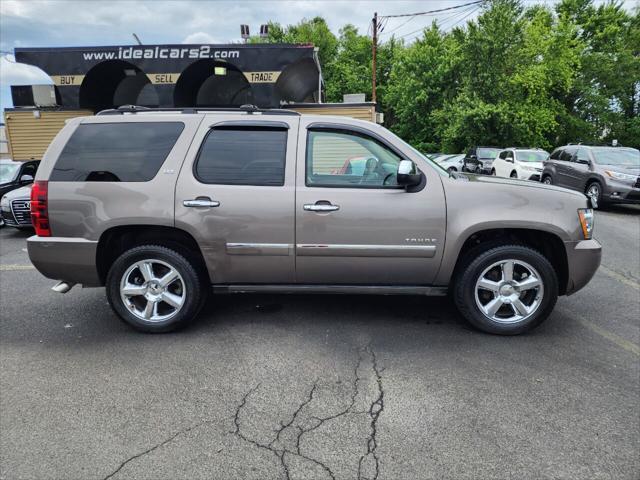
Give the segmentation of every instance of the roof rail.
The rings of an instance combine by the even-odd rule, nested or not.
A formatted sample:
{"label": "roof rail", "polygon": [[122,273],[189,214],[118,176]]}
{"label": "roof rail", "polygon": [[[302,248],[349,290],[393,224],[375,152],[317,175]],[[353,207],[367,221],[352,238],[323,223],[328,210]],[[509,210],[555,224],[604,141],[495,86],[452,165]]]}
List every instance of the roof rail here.
{"label": "roof rail", "polygon": [[261,109],[254,105],[246,104],[239,107],[147,107],[135,105],[125,105],[112,109],[108,109],[102,110],[95,114],[98,116],[105,115],[122,115],[126,113],[133,114],[143,112],[172,112],[184,114],[193,114],[201,112],[243,112],[248,114],[259,113],[265,115],[291,115],[300,116],[300,113],[292,110],[282,109]]}

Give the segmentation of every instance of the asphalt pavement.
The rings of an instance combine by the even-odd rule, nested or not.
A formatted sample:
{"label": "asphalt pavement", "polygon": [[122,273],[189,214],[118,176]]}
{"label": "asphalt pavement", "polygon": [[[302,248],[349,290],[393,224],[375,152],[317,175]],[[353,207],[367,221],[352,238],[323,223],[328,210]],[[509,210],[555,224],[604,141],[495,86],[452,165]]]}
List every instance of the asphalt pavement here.
{"label": "asphalt pavement", "polygon": [[128,328],[110,311],[103,289],[75,289],[63,296],[49,290],[53,283],[31,267],[25,250],[27,233],[4,227],[0,232],[0,479],[365,479],[528,479],[549,478],[586,479],[640,479],[640,208],[620,206],[596,212],[596,236],[604,246],[603,264],[588,287],[570,297],[561,297],[552,316],[540,328],[523,336],[501,337],[479,333],[466,325],[446,298],[403,297],[238,295],[213,297],[198,321],[183,332],[161,335],[140,334]]}

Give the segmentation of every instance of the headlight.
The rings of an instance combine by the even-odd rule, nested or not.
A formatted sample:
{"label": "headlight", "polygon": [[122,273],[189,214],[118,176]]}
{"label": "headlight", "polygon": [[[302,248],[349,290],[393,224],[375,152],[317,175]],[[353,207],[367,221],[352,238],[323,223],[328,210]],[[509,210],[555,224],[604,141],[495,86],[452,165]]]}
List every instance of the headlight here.
{"label": "headlight", "polygon": [[10,202],[9,201],[9,200],[5,195],[0,202],[0,206],[4,207],[8,207]]}
{"label": "headlight", "polygon": [[540,170],[536,168],[531,166],[526,166],[526,165],[522,167],[524,169],[522,170],[531,171],[536,171]]}
{"label": "headlight", "polygon": [[578,214],[583,234],[585,239],[588,240],[592,238],[593,229],[594,225],[594,218],[593,209],[587,208],[578,209]]}
{"label": "headlight", "polygon": [[609,177],[620,180],[635,180],[637,176],[608,170],[605,170],[605,172]]}

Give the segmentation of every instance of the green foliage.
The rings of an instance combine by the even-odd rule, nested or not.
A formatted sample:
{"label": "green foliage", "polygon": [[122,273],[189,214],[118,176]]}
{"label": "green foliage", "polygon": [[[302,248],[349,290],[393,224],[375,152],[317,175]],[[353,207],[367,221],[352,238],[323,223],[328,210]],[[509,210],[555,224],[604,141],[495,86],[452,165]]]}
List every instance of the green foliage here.
{"label": "green foliage", "polygon": [[[389,37],[378,46],[377,87],[379,109],[384,112],[387,126],[421,150],[459,152],[471,145],[522,145],[548,148],[569,142],[601,142],[617,138],[622,144],[640,147],[640,7],[631,13],[616,1],[596,5],[593,0],[563,0],[552,10],[543,5],[525,5],[519,0],[489,0],[476,20],[446,32],[434,22],[411,44]],[[271,23],[268,42],[311,43],[319,47],[328,101],[340,102],[344,93],[364,93],[371,98],[372,40],[352,25],[345,25],[335,37],[321,17],[286,26]]]}

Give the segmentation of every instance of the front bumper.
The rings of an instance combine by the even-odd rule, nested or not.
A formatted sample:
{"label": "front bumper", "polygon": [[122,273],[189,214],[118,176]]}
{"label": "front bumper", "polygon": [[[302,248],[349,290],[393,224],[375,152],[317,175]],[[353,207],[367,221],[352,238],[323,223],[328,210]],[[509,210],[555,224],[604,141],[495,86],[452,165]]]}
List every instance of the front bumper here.
{"label": "front bumper", "polygon": [[591,280],[601,263],[602,247],[596,239],[573,242],[565,242],[565,247],[567,252],[568,278],[566,290],[566,294],[570,295],[581,289]]}
{"label": "front bumper", "polygon": [[607,203],[617,203],[640,204],[640,179],[633,182],[621,181],[614,179],[609,179],[604,186],[602,197],[603,201]]}
{"label": "front bumper", "polygon": [[27,248],[30,260],[38,271],[46,277],[57,280],[61,280],[71,283],[77,283],[87,287],[96,286],[101,286],[96,264],[97,241],[92,241],[81,238],[59,237],[46,237],[32,236],[27,241]]}
{"label": "front bumper", "polygon": [[0,209],[0,215],[6,225],[18,228],[33,228],[31,218],[29,207],[27,207],[25,202],[29,202],[22,200],[15,200],[9,205],[3,205]]}

